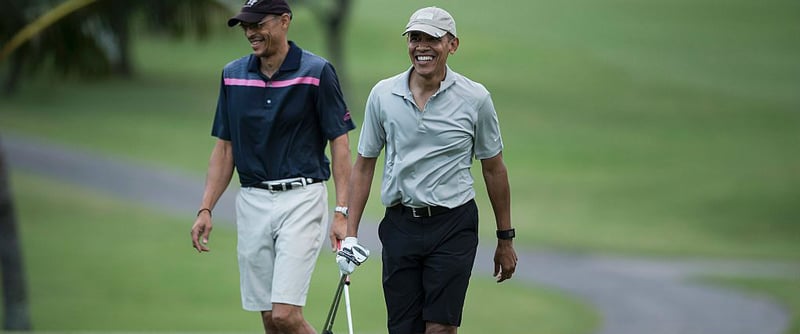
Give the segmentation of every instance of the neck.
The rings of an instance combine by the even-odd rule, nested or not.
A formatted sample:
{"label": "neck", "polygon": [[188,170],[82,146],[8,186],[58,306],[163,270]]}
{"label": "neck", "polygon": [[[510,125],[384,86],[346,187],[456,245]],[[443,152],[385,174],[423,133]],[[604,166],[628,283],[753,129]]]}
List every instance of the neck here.
{"label": "neck", "polygon": [[267,56],[260,57],[260,69],[266,76],[271,77],[280,67],[285,59],[287,55],[289,50],[289,43],[285,41],[276,46],[276,51],[272,53]]}
{"label": "neck", "polygon": [[415,71],[413,69],[409,79],[410,87],[418,89],[422,91],[434,91],[438,90],[446,76],[446,70],[441,73],[434,73],[430,75],[426,76],[421,75]]}

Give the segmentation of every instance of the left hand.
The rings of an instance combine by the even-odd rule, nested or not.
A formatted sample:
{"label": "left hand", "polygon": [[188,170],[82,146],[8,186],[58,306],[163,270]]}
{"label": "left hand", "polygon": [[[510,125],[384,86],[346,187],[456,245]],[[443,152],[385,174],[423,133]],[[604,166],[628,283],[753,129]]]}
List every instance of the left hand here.
{"label": "left hand", "polygon": [[337,264],[339,265],[340,271],[343,275],[350,275],[355,269],[358,266],[368,259],[370,252],[364,247],[358,244],[358,239],[355,237],[347,237],[342,241],[341,250],[337,253],[336,260]]}
{"label": "left hand", "polygon": [[494,257],[494,275],[497,279],[497,284],[511,278],[515,271],[518,258],[514,249],[512,240],[498,240],[498,242]]}
{"label": "left hand", "polygon": [[347,218],[343,215],[339,213],[334,213],[334,218],[330,230],[330,234],[329,236],[331,244],[331,248],[333,252],[338,252],[338,245],[341,240],[345,239],[347,230]]}
{"label": "left hand", "polygon": [[193,247],[200,253],[205,252],[209,252],[210,250],[208,246],[210,234],[213,227],[212,226],[210,211],[206,213],[202,212],[198,213],[196,220],[191,229],[190,235],[191,235]]}

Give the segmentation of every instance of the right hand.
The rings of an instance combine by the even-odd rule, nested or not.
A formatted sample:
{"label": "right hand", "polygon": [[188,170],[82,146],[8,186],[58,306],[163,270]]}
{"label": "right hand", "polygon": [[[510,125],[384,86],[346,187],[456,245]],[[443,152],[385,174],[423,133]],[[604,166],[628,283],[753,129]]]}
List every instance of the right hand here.
{"label": "right hand", "polygon": [[333,252],[338,252],[340,245],[341,241],[345,238],[347,230],[347,218],[339,213],[335,213],[334,217],[330,231],[329,237],[331,242],[331,248]]}
{"label": "right hand", "polygon": [[358,266],[368,259],[370,252],[364,247],[358,244],[358,241],[356,237],[347,237],[342,241],[341,250],[337,253],[336,260],[342,274],[347,275],[351,274],[355,269]]}
{"label": "right hand", "polygon": [[199,252],[207,252],[211,250],[207,246],[212,228],[211,216],[209,212],[203,210],[197,217],[191,230],[191,235],[193,247]]}

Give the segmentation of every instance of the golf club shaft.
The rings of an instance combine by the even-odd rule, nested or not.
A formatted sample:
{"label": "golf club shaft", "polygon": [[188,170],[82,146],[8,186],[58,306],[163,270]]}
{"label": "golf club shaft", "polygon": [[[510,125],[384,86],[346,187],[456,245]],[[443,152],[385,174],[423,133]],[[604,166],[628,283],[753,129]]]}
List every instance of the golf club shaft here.
{"label": "golf club shaft", "polygon": [[323,334],[333,334],[332,331],[333,324],[337,311],[339,303],[345,285],[346,275],[341,275],[334,298],[327,316],[325,324],[323,330]]}
{"label": "golf club shaft", "polygon": [[346,309],[346,314],[348,322],[348,324],[349,334],[353,334],[354,333],[353,329],[353,325],[351,309],[349,290],[349,276],[348,279],[346,283],[345,282],[344,290]]}

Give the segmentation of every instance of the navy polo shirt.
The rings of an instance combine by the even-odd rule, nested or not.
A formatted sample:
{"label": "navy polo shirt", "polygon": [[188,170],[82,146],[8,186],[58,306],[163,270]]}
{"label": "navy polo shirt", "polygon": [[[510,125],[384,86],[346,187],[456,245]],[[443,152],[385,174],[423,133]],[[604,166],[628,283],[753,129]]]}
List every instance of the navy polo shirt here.
{"label": "navy polo shirt", "polygon": [[241,186],[248,187],[263,181],[298,177],[307,177],[324,180],[329,179],[331,172],[325,150],[328,141],[336,138],[355,128],[344,100],[334,68],[327,60],[302,49],[290,41],[290,49],[279,70],[270,79],[260,72],[260,58],[252,54],[231,62],[224,67],[212,135],[223,140],[231,141],[235,166],[239,175]]}

